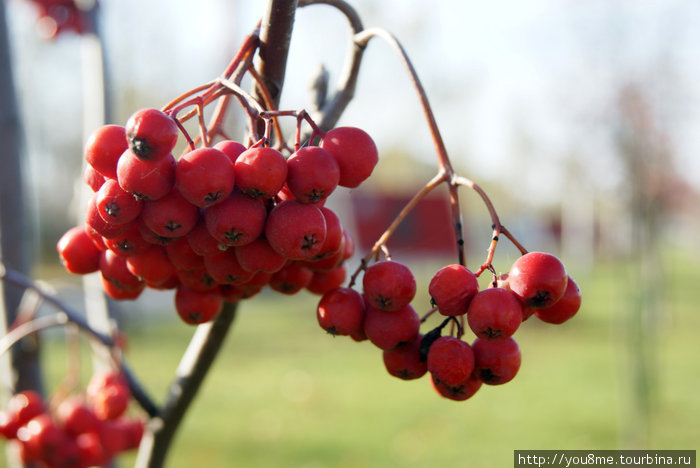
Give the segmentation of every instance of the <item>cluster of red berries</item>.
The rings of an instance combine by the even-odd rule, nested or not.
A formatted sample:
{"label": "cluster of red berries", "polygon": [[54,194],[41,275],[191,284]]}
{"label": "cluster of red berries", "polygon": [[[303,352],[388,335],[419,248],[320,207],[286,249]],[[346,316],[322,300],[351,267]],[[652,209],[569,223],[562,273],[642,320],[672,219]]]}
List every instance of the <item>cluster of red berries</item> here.
{"label": "cluster of red berries", "polygon": [[141,420],[125,415],[131,394],[122,375],[111,372],[94,374],[83,395],[71,395],[51,409],[36,391],[25,391],[15,394],[9,401],[6,409],[0,412],[0,435],[16,444],[23,463],[47,468],[83,468],[106,465],[119,453],[137,448],[144,432],[144,426]]}
{"label": "cluster of red berries", "polygon": [[218,314],[224,300],[233,301],[252,297],[266,285],[279,292],[293,294],[304,288],[319,295],[342,284],[346,275],[343,263],[353,254],[354,244],[335,213],[323,204],[337,186],[356,187],[370,175],[378,160],[376,145],[368,134],[356,127],[338,127],[323,134],[319,146],[302,146],[287,158],[279,150],[263,145],[246,146],[234,141],[221,141],[213,146],[192,149],[176,160],[172,153],[178,139],[178,124],[172,116],[155,109],[142,109],[133,114],[124,126],[110,125],[101,127],[89,138],[85,150],[87,165],[85,180],[94,192],[87,205],[85,224],[71,229],[58,241],[57,249],[64,266],[72,273],[82,274],[100,271],[105,292],[114,299],[134,299],[146,286],[158,289],[176,289],[175,304],[179,315],[186,323],[197,324],[211,320]]}
{"label": "cluster of red berries", "polygon": [[70,31],[81,34],[85,31],[86,25],[85,12],[77,7],[75,0],[30,0],[38,7],[38,28],[41,34],[48,39],[53,39],[62,33]]}
{"label": "cluster of red berries", "polygon": [[[534,315],[546,322],[559,324],[571,318],[579,309],[582,295],[575,281],[569,276],[560,260],[551,254],[531,251],[516,260],[508,273],[496,279],[489,288],[480,290],[477,276],[464,266],[457,264],[442,267],[432,278],[428,287],[434,309],[446,317],[440,325],[424,335],[420,333],[421,319],[411,304],[416,292],[416,281],[409,267],[392,260],[378,261],[367,268],[362,279],[362,293],[349,287],[339,287],[324,294],[316,310],[319,325],[333,335],[348,335],[357,341],[368,340],[382,350],[385,367],[391,375],[406,380],[417,379],[429,372],[433,386],[442,396],[455,400],[467,400],[484,384],[493,385],[505,384],[514,378],[521,364],[520,348],[512,336],[523,321]],[[471,344],[462,339],[464,318],[476,337]],[[456,324],[457,336],[441,334],[448,323]]]}

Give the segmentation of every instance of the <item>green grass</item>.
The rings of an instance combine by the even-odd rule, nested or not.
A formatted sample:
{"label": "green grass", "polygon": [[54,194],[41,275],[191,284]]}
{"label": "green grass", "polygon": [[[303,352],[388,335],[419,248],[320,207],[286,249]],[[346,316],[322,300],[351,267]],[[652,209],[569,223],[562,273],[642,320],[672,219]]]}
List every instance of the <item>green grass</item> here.
{"label": "green grass", "polygon": [[[515,334],[523,352],[523,364],[515,381],[500,387],[483,387],[471,400],[456,403],[437,396],[426,378],[408,383],[386,374],[379,351],[371,345],[325,334],[315,322],[315,297],[303,294],[292,300],[267,293],[243,304],[222,351],[177,435],[167,467],[396,467],[449,466],[490,467],[511,466],[514,449],[600,449],[631,448],[626,433],[635,415],[624,326],[630,302],[621,269],[607,264],[577,276],[584,295],[584,307],[572,321],[558,327],[530,320]],[[698,344],[700,289],[700,266],[678,260],[669,264],[673,279],[667,283],[665,313],[659,323],[654,354],[659,365],[652,429],[643,449],[698,449],[700,430],[697,419],[700,414],[700,348]],[[174,320],[162,322],[132,322],[127,331],[131,340],[126,358],[155,398],[160,402],[193,329]],[[63,372],[62,342],[56,341],[44,346],[54,380]],[[126,456],[120,466],[129,466],[134,457]]]}

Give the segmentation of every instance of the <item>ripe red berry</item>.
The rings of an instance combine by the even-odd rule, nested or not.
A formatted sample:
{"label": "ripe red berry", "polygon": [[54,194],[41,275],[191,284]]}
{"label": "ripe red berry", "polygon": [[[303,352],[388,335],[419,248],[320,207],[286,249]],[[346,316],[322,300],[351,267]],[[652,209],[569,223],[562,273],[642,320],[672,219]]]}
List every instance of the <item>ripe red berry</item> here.
{"label": "ripe red berry", "polygon": [[365,312],[364,329],[367,337],[374,345],[383,350],[392,349],[402,343],[410,342],[418,335],[420,326],[420,319],[414,308],[410,304],[401,309],[396,311],[386,311],[372,307],[367,307]]}
{"label": "ripe red berry", "polygon": [[415,279],[409,268],[398,262],[389,260],[378,262],[367,268],[363,277],[363,291],[370,305],[375,308],[388,311],[393,311],[402,309],[411,302],[415,295],[416,289],[416,284]]}
{"label": "ripe red berry", "polygon": [[148,250],[152,244],[146,241],[141,234],[138,227],[138,223],[132,223],[128,231],[124,235],[111,239],[106,239],[104,240],[106,247],[117,255],[123,257],[138,255]]}
{"label": "ripe red berry", "polygon": [[346,278],[347,273],[344,265],[341,265],[329,271],[314,271],[311,279],[306,287],[311,293],[321,295],[325,294],[326,292],[342,285]]}
{"label": "ripe red berry", "polygon": [[117,163],[121,155],[128,147],[125,130],[124,127],[116,125],[105,125],[97,129],[88,137],[84,151],[84,157],[88,164],[97,172],[104,177],[115,179],[117,178]]}
{"label": "ripe red berry", "polygon": [[61,262],[69,273],[80,274],[87,274],[97,271],[99,267],[100,250],[95,245],[83,226],[75,226],[67,231],[57,242],[57,251]]}
{"label": "ripe red berry", "polygon": [[462,340],[451,336],[441,336],[431,344],[427,356],[427,367],[429,372],[439,381],[451,386],[457,386],[466,380],[471,374],[474,368],[474,354],[469,344]]}
{"label": "ripe red berry", "polygon": [[440,381],[431,374],[431,382],[435,390],[442,396],[449,399],[457,401],[463,401],[472,397],[479,389],[482,385],[483,382],[473,373],[471,376],[461,383],[455,386],[448,385],[444,382]]}
{"label": "ripe red berry", "polygon": [[46,409],[42,397],[38,392],[31,390],[25,390],[13,395],[7,403],[7,409],[12,418],[21,426],[25,424],[35,417],[43,413]]}
{"label": "ripe red berry", "polygon": [[280,270],[273,274],[269,284],[272,289],[283,294],[292,295],[298,292],[309,284],[313,276],[313,272],[296,262],[291,262]]}
{"label": "ripe red berry", "polygon": [[144,281],[152,285],[158,285],[163,283],[172,278],[175,271],[174,267],[170,261],[164,247],[157,245],[151,245],[148,250],[138,255],[131,256],[126,258],[127,267],[130,272]]}
{"label": "ripe red berry", "polygon": [[298,149],[287,161],[288,171],[286,182],[290,191],[296,199],[302,203],[317,203],[324,200],[336,189],[340,176],[340,171],[337,161],[329,152],[318,146],[309,146]]}
{"label": "ripe red berry", "polygon": [[[88,185],[93,192],[97,192],[107,179],[93,168],[91,165],[87,164],[85,167],[83,174],[83,178],[84,182]],[[115,170],[114,168],[116,178],[116,161],[114,162]]]}
{"label": "ripe red berry", "polygon": [[326,133],[320,146],[332,154],[338,164],[340,172],[339,185],[351,188],[356,187],[370,176],[378,161],[378,152],[375,144],[371,137],[361,129],[353,127],[337,127]]}
{"label": "ripe red berry", "polygon": [[130,391],[125,385],[117,384],[112,384],[101,387],[91,398],[91,404],[98,419],[103,420],[113,420],[121,416],[127,409],[130,397]]}
{"label": "ripe red berry", "polygon": [[345,287],[339,287],[325,293],[319,302],[317,309],[317,319],[320,326],[329,333],[333,335],[350,335],[360,330],[363,326],[365,311],[364,301],[359,293],[353,289]]}
{"label": "ripe red berry", "polygon": [[121,224],[130,223],[138,217],[142,208],[142,201],[120,187],[116,179],[108,179],[96,193],[95,203],[99,214],[107,223],[116,224]]}
{"label": "ripe red berry", "polygon": [[545,322],[555,324],[560,324],[566,321],[575,315],[578,311],[580,307],[582,298],[580,289],[575,281],[569,275],[566,289],[564,294],[557,302],[550,306],[545,308],[536,309],[535,314],[539,319]]}
{"label": "ripe red berry", "polygon": [[244,245],[253,241],[263,232],[267,215],[266,208],[261,200],[252,198],[240,193],[234,192],[228,199],[221,203],[206,209],[204,217],[206,226],[211,235],[220,242],[229,246],[235,246]]}
{"label": "ripe red berry", "polygon": [[519,347],[516,341],[511,337],[500,341],[493,341],[483,340],[478,338],[473,342],[472,347],[474,354],[475,364],[474,369],[475,375],[486,384],[493,385],[498,385],[506,383],[513,379],[518,372],[521,362],[521,355]]}
{"label": "ripe red berry", "polygon": [[147,227],[156,234],[163,237],[180,237],[185,235],[193,229],[199,219],[199,210],[182,196],[178,189],[174,188],[170,193],[160,199],[152,201],[145,201],[141,218]]}
{"label": "ripe red berry", "polygon": [[178,139],[178,128],[173,118],[158,109],[147,108],[138,110],[130,116],[125,125],[125,132],[129,147],[139,158],[146,160],[155,160],[166,155],[172,151]]}
{"label": "ripe red berry", "polygon": [[[169,259],[176,269],[181,270],[188,270],[202,268],[204,267],[204,258],[196,253],[190,245],[186,237],[182,237],[173,240],[173,241],[165,246]],[[198,227],[196,227],[189,233],[191,234]]]}
{"label": "ripe red berry", "polygon": [[194,290],[184,286],[177,287],[175,298],[175,303],[178,314],[185,323],[194,325],[199,324],[213,320],[222,308],[223,299],[218,289],[203,292]]}
{"label": "ripe red berry", "polygon": [[109,250],[101,253],[99,267],[103,278],[109,283],[120,289],[128,291],[138,291],[142,290],[144,286],[144,282],[129,271],[126,263],[126,259],[118,256]]}
{"label": "ripe red berry", "polygon": [[216,239],[209,231],[204,220],[200,218],[198,222],[195,226],[185,237],[192,250],[199,256],[208,256],[217,255],[229,247]]}
{"label": "ripe red berry", "polygon": [[222,284],[229,284],[236,285],[241,284],[249,280],[253,277],[253,272],[247,270],[242,267],[237,258],[235,250],[232,248],[214,255],[204,257],[204,262],[206,270],[217,283]]}
{"label": "ripe red berry", "polygon": [[456,264],[452,264],[441,268],[432,278],[429,285],[429,293],[433,301],[442,315],[449,316],[457,316],[465,314],[472,299],[477,293],[479,289],[478,281],[474,273],[462,265]]}
{"label": "ripe red berry", "polygon": [[560,299],[566,290],[567,280],[567,274],[564,266],[558,258],[550,254],[541,252],[529,252],[516,260],[511,267],[508,278],[510,290],[519,297],[527,307],[541,308],[550,306]]}
{"label": "ripe red berry", "polygon": [[326,225],[325,218],[320,209],[313,205],[303,204],[295,200],[287,200],[276,205],[269,214],[265,226],[265,236],[273,249],[286,258],[292,260],[303,260],[312,258],[319,254],[326,237]]}
{"label": "ripe red berry", "polygon": [[61,402],[56,409],[56,420],[66,433],[71,436],[76,437],[81,434],[98,430],[99,420],[94,412],[81,397],[75,396],[71,396]]}
{"label": "ripe red berry", "polygon": [[411,380],[418,379],[427,373],[427,362],[421,359],[420,350],[420,345],[423,335],[420,334],[410,342],[401,344],[393,349],[383,351],[383,362],[388,373],[393,376],[405,380]]}
{"label": "ripe red berry", "polygon": [[96,202],[96,193],[88,199],[85,215],[85,219],[86,229],[95,231],[100,236],[109,239],[113,239],[122,236],[127,233],[130,228],[129,223],[123,224],[115,224],[105,221],[99,213]]}
{"label": "ripe red berry", "polygon": [[337,253],[343,245],[344,238],[342,225],[338,216],[334,211],[327,207],[321,206],[319,208],[324,217],[326,226],[326,236],[323,244],[320,249],[320,252],[313,258],[309,261],[316,261],[333,255]]}
{"label": "ripe red berry", "polygon": [[175,183],[182,194],[189,202],[201,208],[205,208],[224,201],[232,192],[234,185],[234,165],[226,154],[215,148],[202,147],[189,152],[182,156],[177,163],[175,173]]}
{"label": "ripe red berry", "polygon": [[280,254],[271,247],[267,240],[261,237],[248,244],[242,246],[234,247],[235,255],[241,267],[246,270],[254,273],[261,272],[274,273],[282,269],[287,263],[287,259]]}
{"label": "ripe red berry", "polygon": [[229,158],[232,163],[234,163],[240,154],[244,152],[247,148],[240,143],[232,140],[223,140],[214,145],[214,149],[215,148],[225,153]]}
{"label": "ripe red berry", "polygon": [[156,200],[168,194],[174,185],[176,161],[172,154],[168,154],[156,160],[141,160],[132,150],[126,150],[121,156],[117,165],[117,179],[121,188],[137,197],[148,200]]}
{"label": "ripe red berry", "polygon": [[208,292],[217,288],[218,284],[205,267],[202,267],[198,269],[176,270],[176,273],[181,285],[198,292]]}
{"label": "ripe red berry", "polygon": [[511,336],[518,328],[522,320],[522,308],[517,298],[508,290],[501,288],[490,288],[479,292],[470,303],[467,315],[468,324],[477,337],[487,340],[498,341]]}
{"label": "ripe red berry", "polygon": [[285,182],[287,175],[287,162],[282,154],[273,148],[265,147],[257,147],[248,149],[239,155],[234,164],[236,187],[251,197],[260,198],[272,198],[279,192]]}

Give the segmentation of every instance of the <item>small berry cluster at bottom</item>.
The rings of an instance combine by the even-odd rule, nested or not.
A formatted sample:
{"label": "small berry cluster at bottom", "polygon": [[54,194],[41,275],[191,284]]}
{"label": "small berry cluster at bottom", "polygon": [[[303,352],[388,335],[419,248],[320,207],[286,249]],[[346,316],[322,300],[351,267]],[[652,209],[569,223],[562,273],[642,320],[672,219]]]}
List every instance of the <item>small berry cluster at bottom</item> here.
{"label": "small berry cluster at bottom", "polygon": [[[362,281],[362,293],[350,287],[339,287],[325,293],[318,304],[317,317],[320,326],[332,335],[348,335],[357,341],[368,340],[382,351],[384,364],[389,374],[403,380],[413,380],[429,374],[433,386],[440,395],[453,400],[466,400],[476,393],[483,384],[498,385],[512,381],[521,366],[521,351],[513,335],[523,321],[534,315],[544,322],[560,324],[575,315],[581,305],[581,292],[558,258],[548,253],[530,251],[517,259],[508,273],[496,278],[489,288],[480,290],[476,274],[458,264],[444,266],[432,278],[428,288],[435,311],[446,317],[439,326],[424,334],[420,332],[422,320],[411,304],[416,292],[416,280],[408,267],[393,260],[379,261],[366,268]],[[476,337],[471,343],[463,340],[465,322]],[[441,334],[448,324],[454,324],[455,336]]]}
{"label": "small berry cluster at bottom", "polygon": [[144,431],[143,420],[125,415],[131,397],[129,389],[123,376],[112,371],[93,375],[83,395],[71,395],[56,405],[48,405],[36,391],[24,391],[13,395],[4,410],[0,410],[0,435],[16,446],[23,464],[51,468],[82,468],[107,465],[117,454],[138,448]]}

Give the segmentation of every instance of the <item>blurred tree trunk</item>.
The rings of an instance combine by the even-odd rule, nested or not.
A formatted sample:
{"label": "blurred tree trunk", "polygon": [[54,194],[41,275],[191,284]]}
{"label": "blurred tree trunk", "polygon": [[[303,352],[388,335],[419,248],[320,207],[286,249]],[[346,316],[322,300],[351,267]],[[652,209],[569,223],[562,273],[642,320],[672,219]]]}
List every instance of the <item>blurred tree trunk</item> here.
{"label": "blurred tree trunk", "polygon": [[[29,247],[31,238],[25,193],[24,180],[22,170],[22,129],[12,73],[11,55],[6,18],[6,9],[5,2],[0,2],[0,137],[0,149],[0,257],[7,267],[28,275],[30,271]],[[14,391],[33,389],[41,391],[42,387],[38,356],[39,347],[36,336],[30,336],[13,348],[11,354],[10,388]],[[24,291],[13,286],[0,284],[2,295],[0,303],[0,312],[3,317],[1,327],[7,329],[14,321]]]}

